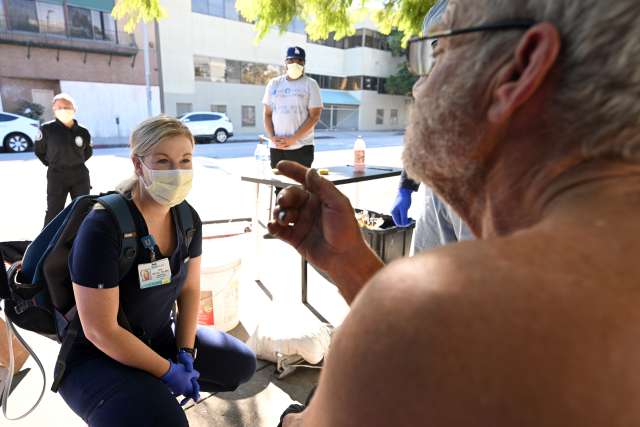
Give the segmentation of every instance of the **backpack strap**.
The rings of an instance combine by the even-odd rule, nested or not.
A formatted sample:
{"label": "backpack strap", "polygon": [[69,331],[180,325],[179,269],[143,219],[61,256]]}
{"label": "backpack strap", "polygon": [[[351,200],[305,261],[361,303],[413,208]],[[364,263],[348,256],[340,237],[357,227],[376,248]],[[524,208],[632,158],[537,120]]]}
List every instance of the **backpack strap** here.
{"label": "backpack strap", "polygon": [[79,333],[82,328],[79,317],[76,313],[68,324],[65,335],[62,340],[60,352],[59,353],[55,364],[54,373],[51,389],[51,391],[56,392],[58,391],[66,370],[66,364],[68,356]]}
{"label": "backpack strap", "polygon": [[184,238],[187,247],[188,249],[194,236],[196,231],[194,225],[193,216],[191,208],[187,202],[184,201],[175,207],[178,216],[178,220],[180,227],[180,231]]}
{"label": "backpack strap", "polygon": [[119,230],[119,235],[121,242],[119,261],[119,277],[121,278],[129,271],[132,266],[137,254],[137,232],[135,224],[127,203],[123,195],[119,193],[112,193],[98,197],[97,202],[101,204],[116,220]]}

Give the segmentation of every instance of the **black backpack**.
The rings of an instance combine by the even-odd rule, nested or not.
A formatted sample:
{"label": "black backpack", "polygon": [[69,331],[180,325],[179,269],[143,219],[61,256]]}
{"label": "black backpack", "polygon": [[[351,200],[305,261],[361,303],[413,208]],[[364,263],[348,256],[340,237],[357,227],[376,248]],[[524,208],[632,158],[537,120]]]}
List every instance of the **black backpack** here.
{"label": "black backpack", "polygon": [[[127,202],[121,193],[112,192],[98,196],[92,195],[78,197],[49,223],[28,247],[21,262],[14,263],[8,273],[8,283],[3,286],[0,281],[0,299],[4,299],[4,308],[8,322],[17,326],[48,337],[62,344],[54,372],[54,378],[51,389],[56,393],[63,377],[66,366],[66,359],[76,337],[82,331],[77,313],[68,264],[69,255],[78,230],[87,214],[99,203],[116,219],[121,239],[119,261],[119,279],[123,278],[132,267],[137,254],[138,234]],[[188,248],[195,232],[191,208],[184,202],[174,208],[177,212],[180,229]],[[118,322],[123,328],[131,329],[121,308],[118,313]]]}

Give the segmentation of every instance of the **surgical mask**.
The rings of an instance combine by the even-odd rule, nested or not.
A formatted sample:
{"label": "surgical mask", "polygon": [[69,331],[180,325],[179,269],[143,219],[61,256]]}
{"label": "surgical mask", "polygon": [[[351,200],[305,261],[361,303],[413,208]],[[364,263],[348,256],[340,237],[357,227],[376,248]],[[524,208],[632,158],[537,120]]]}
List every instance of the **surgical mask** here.
{"label": "surgical mask", "polygon": [[295,80],[301,77],[304,71],[304,66],[297,63],[289,63],[291,64],[287,64],[287,73],[288,77],[294,80]]}
{"label": "surgical mask", "polygon": [[54,113],[55,117],[60,121],[64,123],[69,123],[74,120],[75,111],[72,109],[58,109],[54,111]]}
{"label": "surgical mask", "polygon": [[141,163],[151,184],[146,184],[144,177],[142,181],[146,190],[156,202],[162,205],[173,207],[183,202],[189,193],[192,187],[193,173],[192,169],[158,170],[149,169],[141,160]]}

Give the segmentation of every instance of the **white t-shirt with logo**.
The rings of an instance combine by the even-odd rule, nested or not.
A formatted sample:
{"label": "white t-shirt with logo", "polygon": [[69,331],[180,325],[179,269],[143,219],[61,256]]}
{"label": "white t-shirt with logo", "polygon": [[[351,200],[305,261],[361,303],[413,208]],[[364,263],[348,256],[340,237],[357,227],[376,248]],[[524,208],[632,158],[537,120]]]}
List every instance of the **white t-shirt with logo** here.
{"label": "white t-shirt with logo", "polygon": [[[323,107],[319,86],[315,80],[306,76],[296,80],[289,80],[286,75],[271,79],[266,88],[263,103],[272,108],[272,118],[275,136],[292,136],[299,129],[309,116],[309,109]],[[314,130],[312,130],[295,144],[286,148],[290,150],[300,148],[305,145],[312,145],[314,141]],[[274,143],[271,148],[276,148]]]}

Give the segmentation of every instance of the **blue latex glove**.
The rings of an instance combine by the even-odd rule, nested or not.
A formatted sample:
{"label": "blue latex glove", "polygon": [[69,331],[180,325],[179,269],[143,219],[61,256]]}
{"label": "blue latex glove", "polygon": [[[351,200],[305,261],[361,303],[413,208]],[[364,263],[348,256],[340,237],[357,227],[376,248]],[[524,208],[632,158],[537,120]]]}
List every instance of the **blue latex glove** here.
{"label": "blue latex glove", "polygon": [[188,352],[184,350],[179,350],[177,357],[178,362],[184,365],[188,372],[191,372],[193,369],[194,360],[192,355]]}
{"label": "blue latex glove", "polygon": [[[192,372],[194,370],[193,367],[194,361],[193,356],[188,352],[181,349],[178,353],[177,358],[179,363],[185,366],[185,367],[188,372]],[[193,399],[196,403],[200,400],[200,394],[199,396],[200,387],[198,382],[196,378],[192,378],[192,393],[184,393],[185,399],[182,400],[181,405],[183,405],[187,403],[189,399]]]}
{"label": "blue latex glove", "polygon": [[160,378],[169,388],[174,395],[183,395],[188,398],[181,402],[183,405],[194,393],[194,385],[193,380],[197,381],[200,375],[198,371],[192,368],[190,372],[182,363],[175,363],[169,359],[170,366],[169,370]]}
{"label": "blue latex glove", "polygon": [[400,188],[394,203],[391,213],[394,223],[398,226],[405,226],[410,225],[411,221],[408,217],[408,211],[411,205],[412,200],[412,196],[413,190],[405,188]]}

